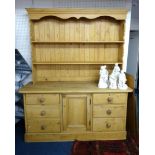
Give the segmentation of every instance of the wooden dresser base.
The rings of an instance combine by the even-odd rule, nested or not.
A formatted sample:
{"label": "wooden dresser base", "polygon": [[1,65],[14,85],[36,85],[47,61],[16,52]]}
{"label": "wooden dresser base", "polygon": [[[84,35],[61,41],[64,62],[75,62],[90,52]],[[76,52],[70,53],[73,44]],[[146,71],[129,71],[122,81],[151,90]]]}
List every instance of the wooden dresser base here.
{"label": "wooden dresser base", "polygon": [[132,91],[132,89],[123,90],[99,89],[96,83],[62,83],[49,83],[48,86],[43,84],[39,85],[32,85],[31,83],[21,89],[21,92],[24,93],[24,102],[25,124],[26,133],[25,134],[25,142],[35,142],[58,141],[66,141],[81,140],[85,141],[90,140],[117,140],[126,139],[126,117],[127,99],[128,93]]}
{"label": "wooden dresser base", "polygon": [[43,142],[60,141],[68,141],[79,140],[84,141],[89,140],[93,141],[94,140],[121,140],[126,139],[126,131],[120,131],[118,132],[99,132],[91,133],[93,132],[81,133],[50,133],[26,133],[25,136],[25,141],[28,142]]}

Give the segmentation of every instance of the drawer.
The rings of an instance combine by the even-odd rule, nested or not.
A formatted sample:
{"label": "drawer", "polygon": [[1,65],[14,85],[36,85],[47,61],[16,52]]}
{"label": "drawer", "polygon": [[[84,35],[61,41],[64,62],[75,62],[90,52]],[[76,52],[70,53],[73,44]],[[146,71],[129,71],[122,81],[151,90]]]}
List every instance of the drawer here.
{"label": "drawer", "polygon": [[42,105],[53,104],[59,104],[59,94],[26,94],[26,104],[38,104]]}
{"label": "drawer", "polygon": [[125,93],[106,93],[102,94],[93,94],[93,104],[126,104],[127,102],[127,95],[129,94]]}
{"label": "drawer", "polygon": [[126,117],[126,106],[114,105],[104,105],[100,104],[102,105],[93,105],[93,117]]}
{"label": "drawer", "polygon": [[108,131],[121,131],[125,130],[126,124],[126,119],[124,118],[93,118],[93,131],[99,131],[97,132]]}
{"label": "drawer", "polygon": [[52,117],[59,118],[60,116],[60,108],[59,104],[55,104],[57,105],[26,105],[25,108],[26,117],[29,119],[29,118],[38,117],[42,118],[47,117]]}
{"label": "drawer", "polygon": [[40,118],[38,119],[32,119],[27,121],[27,131],[31,133],[38,133],[36,132],[41,133],[45,133],[56,132],[60,132],[60,119],[52,119],[46,118],[40,119]]}

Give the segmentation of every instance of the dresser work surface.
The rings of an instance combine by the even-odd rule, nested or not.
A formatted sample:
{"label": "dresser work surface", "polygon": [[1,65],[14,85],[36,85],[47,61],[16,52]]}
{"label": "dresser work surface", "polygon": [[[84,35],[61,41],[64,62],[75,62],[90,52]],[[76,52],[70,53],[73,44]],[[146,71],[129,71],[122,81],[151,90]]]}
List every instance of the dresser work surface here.
{"label": "dresser work surface", "polygon": [[99,92],[97,93],[112,92],[132,92],[132,89],[130,88],[126,89],[128,90],[112,89],[108,89],[98,88],[97,85],[99,85],[95,82],[38,82],[37,84],[33,84],[32,82],[20,89],[21,94],[22,93],[75,93],[73,92],[80,93],[92,93]]}

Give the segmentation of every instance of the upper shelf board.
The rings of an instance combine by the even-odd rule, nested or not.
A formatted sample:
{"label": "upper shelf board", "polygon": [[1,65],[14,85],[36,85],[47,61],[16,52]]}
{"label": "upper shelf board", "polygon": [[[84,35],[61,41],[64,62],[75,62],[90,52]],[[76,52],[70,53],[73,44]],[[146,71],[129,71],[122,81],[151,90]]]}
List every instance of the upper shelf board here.
{"label": "upper shelf board", "polygon": [[93,43],[97,44],[95,43],[100,44],[104,43],[107,44],[115,43],[113,44],[118,43],[124,43],[124,41],[32,41],[32,43],[41,44],[50,44],[54,43],[52,44],[57,43],[66,43],[70,44],[75,43],[80,43],[78,44],[83,43],[85,44],[86,43],[90,44],[88,43]]}

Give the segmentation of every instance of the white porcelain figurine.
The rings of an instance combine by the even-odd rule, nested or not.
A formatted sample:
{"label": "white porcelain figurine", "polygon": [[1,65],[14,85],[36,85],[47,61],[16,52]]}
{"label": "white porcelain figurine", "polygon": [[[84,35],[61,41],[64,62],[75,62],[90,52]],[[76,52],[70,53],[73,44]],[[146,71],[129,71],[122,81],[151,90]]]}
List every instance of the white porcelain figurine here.
{"label": "white porcelain figurine", "polygon": [[117,78],[115,74],[113,73],[112,73],[109,78],[109,88],[112,89],[117,89]]}
{"label": "white porcelain figurine", "polygon": [[126,76],[123,70],[121,70],[121,73],[119,75],[118,84],[118,88],[121,89],[127,89],[128,87],[126,83],[127,79],[126,80]]}
{"label": "white porcelain figurine", "polygon": [[120,72],[120,68],[117,63],[116,63],[112,72],[109,78],[109,88],[113,89],[117,89],[118,79]]}
{"label": "white porcelain figurine", "polygon": [[117,79],[118,79],[120,72],[120,66],[119,68],[118,63],[115,63],[115,64],[114,68],[112,72]]}
{"label": "white porcelain figurine", "polygon": [[108,72],[106,68],[106,65],[102,66],[101,65],[100,72],[100,77],[98,85],[99,88],[107,88],[108,86]]}

